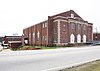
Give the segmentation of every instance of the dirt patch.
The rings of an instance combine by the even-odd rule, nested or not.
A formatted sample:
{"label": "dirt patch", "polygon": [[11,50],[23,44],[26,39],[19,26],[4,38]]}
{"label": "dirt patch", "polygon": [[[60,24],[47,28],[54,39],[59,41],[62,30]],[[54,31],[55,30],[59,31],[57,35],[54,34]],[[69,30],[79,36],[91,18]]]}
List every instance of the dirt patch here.
{"label": "dirt patch", "polygon": [[95,61],[90,62],[77,66],[75,66],[61,70],[59,71],[100,71],[100,59]]}

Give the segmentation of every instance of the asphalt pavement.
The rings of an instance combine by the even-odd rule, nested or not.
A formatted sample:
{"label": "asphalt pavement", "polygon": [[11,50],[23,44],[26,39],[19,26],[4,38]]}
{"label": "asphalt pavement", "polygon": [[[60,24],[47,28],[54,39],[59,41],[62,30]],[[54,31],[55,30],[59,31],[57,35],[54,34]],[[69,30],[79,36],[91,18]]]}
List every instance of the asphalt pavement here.
{"label": "asphalt pavement", "polygon": [[42,50],[36,50],[20,51],[16,51],[4,52],[0,52],[0,71],[56,71],[64,68],[69,67],[76,65],[77,65],[91,61],[95,60],[100,59],[100,46],[94,46],[92,47],[88,47],[82,48],[84,47],[79,48],[75,47],[71,48],[64,48],[58,49]]}

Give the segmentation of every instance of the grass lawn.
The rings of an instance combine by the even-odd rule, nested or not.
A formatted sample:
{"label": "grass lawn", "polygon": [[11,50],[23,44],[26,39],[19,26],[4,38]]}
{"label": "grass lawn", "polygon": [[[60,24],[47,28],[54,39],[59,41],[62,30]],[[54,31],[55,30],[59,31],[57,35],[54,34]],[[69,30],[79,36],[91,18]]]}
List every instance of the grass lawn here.
{"label": "grass lawn", "polygon": [[35,48],[40,48],[44,50],[45,49],[55,49],[59,47],[51,47],[39,46],[35,46]]}
{"label": "grass lawn", "polygon": [[32,49],[37,50],[38,49],[42,50],[51,49],[55,49],[60,47],[51,47],[39,46],[29,46],[25,45],[27,46],[21,46],[17,48],[12,48],[10,49],[14,51],[19,50],[34,50]]}
{"label": "grass lawn", "polygon": [[96,60],[96,61],[91,62],[78,66],[70,68],[67,68],[59,71],[100,71],[100,60]]}

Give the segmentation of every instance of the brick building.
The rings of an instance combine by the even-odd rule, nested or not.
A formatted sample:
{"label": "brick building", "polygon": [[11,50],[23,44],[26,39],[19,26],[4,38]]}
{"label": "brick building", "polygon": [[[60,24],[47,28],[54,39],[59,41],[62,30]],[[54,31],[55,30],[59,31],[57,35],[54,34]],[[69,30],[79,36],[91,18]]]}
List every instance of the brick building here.
{"label": "brick building", "polygon": [[60,45],[67,45],[68,43],[73,44],[81,43],[85,43],[89,42],[93,40],[93,34],[92,27],[93,29],[93,24],[88,22],[89,21],[86,21],[83,19],[76,13],[72,10],[65,12],[52,16],[48,16],[48,19],[45,21],[41,22],[37,24],[24,29],[23,32],[25,40],[23,42],[30,45],[41,45],[45,46]]}
{"label": "brick building", "polygon": [[96,41],[100,41],[100,33],[93,33],[93,40]]}
{"label": "brick building", "polygon": [[8,46],[12,48],[18,47],[22,45],[22,36],[4,36],[3,38],[2,45],[4,46]]}

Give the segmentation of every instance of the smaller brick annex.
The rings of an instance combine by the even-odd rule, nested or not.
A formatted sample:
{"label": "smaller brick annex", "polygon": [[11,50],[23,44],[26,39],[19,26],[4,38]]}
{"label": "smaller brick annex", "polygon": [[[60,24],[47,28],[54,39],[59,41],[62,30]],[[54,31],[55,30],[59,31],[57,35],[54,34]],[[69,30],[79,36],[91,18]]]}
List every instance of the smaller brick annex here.
{"label": "smaller brick annex", "polygon": [[72,10],[68,10],[70,11],[65,12],[52,16],[48,16],[48,19],[35,25],[33,25],[27,28],[23,29],[24,38],[23,42],[26,44],[31,45],[39,45],[46,46],[61,45],[67,45],[68,43],[72,44],[76,44],[85,43],[89,42],[93,40],[93,24],[88,22],[89,21],[86,21],[83,19],[76,13]]}
{"label": "smaller brick annex", "polygon": [[93,33],[93,40],[96,41],[100,41],[100,33]]}

